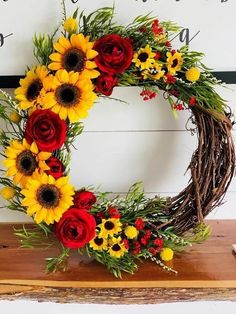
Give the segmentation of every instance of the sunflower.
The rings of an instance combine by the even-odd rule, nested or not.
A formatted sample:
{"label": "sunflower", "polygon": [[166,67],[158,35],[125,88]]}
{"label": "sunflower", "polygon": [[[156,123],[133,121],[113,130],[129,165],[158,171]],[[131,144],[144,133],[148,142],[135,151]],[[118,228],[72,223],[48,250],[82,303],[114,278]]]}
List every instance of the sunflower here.
{"label": "sunflower", "polygon": [[108,248],[108,243],[107,239],[102,238],[98,236],[97,236],[89,242],[90,247],[94,250],[100,251],[105,250],[109,249]]}
{"label": "sunflower", "polygon": [[82,78],[79,74],[72,71],[68,72],[65,70],[60,70],[56,72],[55,77],[51,76],[47,78],[44,82],[44,86],[46,90],[46,93],[43,99],[42,107],[46,109],[50,108],[51,110],[59,115],[61,119],[65,120],[69,118],[70,122],[77,122],[81,118],[85,118],[88,114],[87,112],[92,106],[97,97],[93,90],[93,85],[91,80]]}
{"label": "sunflower", "polygon": [[31,216],[34,215],[34,219],[37,224],[41,223],[43,220],[48,225],[59,221],[65,211],[66,212],[73,204],[73,200],[74,190],[73,186],[68,183],[69,177],[62,177],[56,180],[52,176],[45,173],[40,174],[36,173],[33,177],[29,179],[26,185],[25,189],[21,190],[21,192],[25,197],[22,201],[22,205],[27,207],[27,215]]}
{"label": "sunflower", "polygon": [[91,48],[93,48],[93,42],[89,42],[89,37],[86,37],[82,34],[74,34],[68,39],[64,37],[60,37],[58,41],[54,44],[54,48],[57,52],[54,53],[49,56],[52,61],[53,62],[49,64],[48,68],[56,71],[61,69],[65,69],[69,72],[71,71],[78,72],[82,72],[81,74],[86,78],[97,78],[100,74],[96,69],[95,71],[96,65],[95,61],[90,61],[95,58],[99,53]]}
{"label": "sunflower", "polygon": [[124,254],[128,252],[128,251],[125,247],[125,245],[121,238],[119,237],[117,238],[112,238],[109,249],[108,251],[111,256],[116,258],[120,258],[124,256]]}
{"label": "sunflower", "polygon": [[154,62],[150,67],[142,72],[143,78],[146,79],[150,78],[150,79],[154,80],[158,80],[164,76],[165,71],[163,70],[162,69],[162,64],[158,63],[159,62]]}
{"label": "sunflower", "polygon": [[108,236],[112,236],[119,233],[122,229],[121,228],[122,224],[119,219],[115,218],[112,218],[108,219],[102,219],[102,223],[97,226],[100,227],[100,231],[99,236],[103,238],[108,238]]}
{"label": "sunflower", "polygon": [[181,67],[183,63],[182,53],[176,52],[173,55],[171,52],[167,52],[167,67],[169,74],[174,75],[177,71],[181,70]]}
{"label": "sunflower", "polygon": [[132,61],[134,62],[137,67],[141,67],[142,70],[148,69],[154,61],[155,53],[154,53],[149,45],[145,45],[147,46],[145,48],[141,48],[135,53]]}
{"label": "sunflower", "polygon": [[29,179],[35,172],[38,169],[42,171],[49,170],[49,168],[45,162],[52,154],[48,152],[39,152],[38,147],[34,141],[30,146],[25,139],[21,142],[14,140],[10,143],[10,146],[6,148],[5,154],[7,158],[3,160],[3,164],[8,168],[6,173],[7,177],[14,176],[13,181],[15,184],[19,184],[24,187]]}
{"label": "sunflower", "polygon": [[47,67],[43,66],[37,66],[28,71],[25,78],[20,80],[20,87],[18,87],[15,91],[15,96],[16,98],[19,102],[19,108],[23,110],[26,110],[32,107],[35,107],[41,103],[41,98],[43,94],[43,80],[47,77],[48,73]]}

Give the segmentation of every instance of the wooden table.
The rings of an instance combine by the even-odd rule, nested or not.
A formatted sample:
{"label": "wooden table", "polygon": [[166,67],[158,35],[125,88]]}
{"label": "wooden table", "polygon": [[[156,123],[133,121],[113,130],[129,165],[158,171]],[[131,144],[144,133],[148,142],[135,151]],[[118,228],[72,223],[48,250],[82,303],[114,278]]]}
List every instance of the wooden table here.
{"label": "wooden table", "polygon": [[195,245],[187,251],[176,256],[171,265],[179,273],[175,275],[164,271],[151,262],[146,262],[140,265],[139,271],[134,275],[124,275],[122,280],[116,279],[101,265],[93,261],[88,263],[83,261],[78,262],[78,255],[73,254],[69,261],[70,266],[68,271],[61,273],[45,274],[44,269],[45,265],[44,258],[56,256],[58,248],[42,249],[25,249],[19,248],[18,240],[13,234],[13,224],[0,224],[0,299],[9,300],[26,299],[46,301],[88,303],[127,304],[134,303],[138,304],[203,300],[236,300],[236,256],[232,251],[231,245],[236,242],[236,220],[225,221],[208,221],[214,230],[212,237],[205,243],[201,245]]}

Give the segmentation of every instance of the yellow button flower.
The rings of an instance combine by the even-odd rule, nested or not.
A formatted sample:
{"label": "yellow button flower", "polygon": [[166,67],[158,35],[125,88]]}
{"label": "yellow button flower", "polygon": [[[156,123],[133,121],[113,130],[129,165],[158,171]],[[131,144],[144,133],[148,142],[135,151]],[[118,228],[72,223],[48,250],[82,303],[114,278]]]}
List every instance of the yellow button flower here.
{"label": "yellow button flower", "polygon": [[16,111],[12,111],[9,116],[10,119],[13,123],[18,124],[19,124],[22,118]]}
{"label": "yellow button flower", "polygon": [[174,253],[172,249],[170,248],[163,248],[160,254],[161,259],[164,261],[169,261],[173,259]]}
{"label": "yellow button flower", "polygon": [[138,235],[138,230],[133,226],[127,226],[125,229],[125,234],[128,239],[133,239],[137,237]]}
{"label": "yellow button flower", "polygon": [[66,19],[63,26],[65,31],[66,31],[71,34],[76,32],[78,28],[78,24],[76,20],[77,19],[75,19],[71,17],[70,17]]}
{"label": "yellow button flower", "polygon": [[198,68],[194,67],[193,67],[189,69],[185,74],[187,80],[191,82],[195,82],[199,80],[200,76],[200,70]]}
{"label": "yellow button flower", "polygon": [[9,200],[13,198],[15,194],[15,189],[14,189],[11,187],[5,186],[7,187],[3,187],[0,192],[0,194],[4,199]]}

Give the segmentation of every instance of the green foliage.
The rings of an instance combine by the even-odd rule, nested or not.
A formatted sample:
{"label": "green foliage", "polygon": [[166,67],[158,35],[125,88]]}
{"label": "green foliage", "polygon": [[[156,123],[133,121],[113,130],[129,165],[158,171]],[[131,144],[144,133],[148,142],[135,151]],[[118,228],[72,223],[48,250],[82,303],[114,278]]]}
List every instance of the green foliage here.
{"label": "green foliage", "polygon": [[47,66],[48,65],[50,60],[49,57],[50,55],[53,51],[53,40],[58,30],[58,28],[56,28],[56,29],[52,35],[50,36],[46,34],[41,34],[37,35],[35,34],[33,38],[34,49],[33,52],[35,57],[39,63],[40,64]]}
{"label": "green foliage", "polygon": [[46,271],[49,273],[59,271],[65,271],[67,268],[67,262],[69,255],[70,251],[69,249],[62,246],[62,249],[60,255],[54,258],[47,258],[46,261]]}
{"label": "green foliage", "polygon": [[187,233],[186,237],[187,241],[188,241],[191,243],[201,244],[202,243],[208,239],[211,235],[212,231],[211,227],[207,225],[203,222],[199,224],[192,230],[192,234],[188,235]]}
{"label": "green foliage", "polygon": [[70,124],[68,127],[68,129],[66,138],[66,142],[68,146],[73,146],[73,144],[76,138],[83,132],[84,126],[82,122],[75,122],[77,123]]}
{"label": "green foliage", "polygon": [[102,251],[96,251],[92,250],[87,244],[86,249],[88,256],[92,256],[94,259],[101,263],[105,265],[109,271],[113,273],[115,277],[120,278],[122,278],[122,272],[126,272],[127,273],[132,274],[136,271],[138,267],[135,262],[135,260],[133,256],[129,254],[125,254],[123,257],[119,258],[111,257],[108,252]]}
{"label": "green foliage", "polygon": [[52,246],[55,242],[55,239],[51,238],[48,237],[51,232],[51,230],[45,225],[41,224],[39,225],[32,225],[34,226],[29,225],[27,226],[23,225],[22,228],[15,228],[14,230],[14,234],[19,237],[20,243],[22,248],[37,248],[35,247],[42,248],[48,248]]}

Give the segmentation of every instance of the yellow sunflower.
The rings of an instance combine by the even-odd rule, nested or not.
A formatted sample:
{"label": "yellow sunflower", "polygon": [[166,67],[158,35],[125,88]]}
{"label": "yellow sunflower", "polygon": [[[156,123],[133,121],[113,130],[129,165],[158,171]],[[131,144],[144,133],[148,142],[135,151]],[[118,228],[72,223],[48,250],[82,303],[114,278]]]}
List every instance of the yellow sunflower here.
{"label": "yellow sunflower", "polygon": [[167,52],[167,67],[169,74],[174,75],[177,71],[181,70],[181,67],[183,63],[182,53],[176,52],[173,55],[171,52]]}
{"label": "yellow sunflower", "polygon": [[100,74],[96,69],[96,63],[90,60],[94,59],[98,55],[97,51],[93,50],[94,43],[89,41],[89,37],[86,37],[82,34],[74,34],[68,39],[64,37],[60,37],[58,41],[54,44],[54,48],[57,52],[50,55],[50,58],[53,62],[49,64],[48,68],[56,71],[61,69],[65,69],[69,72],[71,71],[78,72],[82,72],[81,74],[86,78],[97,78]]}
{"label": "yellow sunflower", "polygon": [[55,77],[51,76],[47,78],[44,82],[44,86],[46,90],[46,93],[43,99],[42,107],[46,109],[50,109],[59,115],[61,119],[65,120],[69,117],[70,122],[77,122],[79,119],[87,117],[88,111],[92,106],[97,97],[93,90],[93,85],[91,80],[82,78],[78,73],[72,71],[68,72],[65,70],[60,70],[56,72]]}
{"label": "yellow sunflower", "polygon": [[134,62],[136,66],[141,68],[143,70],[148,69],[154,61],[155,53],[154,53],[149,45],[145,45],[147,46],[145,48],[141,48],[135,53],[132,61]]}
{"label": "yellow sunflower", "polygon": [[52,154],[48,152],[39,152],[38,147],[34,141],[30,146],[25,139],[21,142],[14,140],[10,143],[10,146],[6,148],[5,154],[7,158],[3,162],[4,166],[6,166],[7,170],[6,174],[8,177],[13,176],[13,181],[15,184],[19,184],[24,187],[29,179],[37,169],[44,171],[49,169],[45,162]]}
{"label": "yellow sunflower", "polygon": [[25,197],[22,201],[22,205],[27,207],[27,215],[31,216],[34,215],[34,219],[37,224],[41,223],[43,220],[48,225],[59,221],[63,214],[65,212],[70,208],[73,203],[74,187],[68,183],[69,177],[62,177],[58,179],[54,179],[51,175],[47,175],[45,172],[41,174],[37,174],[27,181],[26,188],[20,191]]}
{"label": "yellow sunflower", "polygon": [[41,103],[41,98],[43,94],[43,80],[47,77],[48,73],[47,67],[43,66],[37,66],[28,71],[25,78],[20,80],[20,87],[18,87],[15,91],[15,96],[16,98],[19,102],[19,108],[23,110],[26,110],[32,107],[35,107]]}
{"label": "yellow sunflower", "polygon": [[119,219],[115,218],[112,218],[108,219],[102,219],[102,223],[97,226],[101,228],[100,229],[99,237],[106,238],[108,238],[108,236],[112,236],[119,233],[122,229],[121,228],[122,224]]}
{"label": "yellow sunflower", "polygon": [[108,251],[111,256],[116,258],[120,258],[124,256],[124,254],[128,252],[126,248],[125,249],[125,245],[120,237],[116,238],[112,238],[109,249]]}
{"label": "yellow sunflower", "polygon": [[89,242],[90,247],[94,250],[99,251],[107,250],[108,248],[108,243],[107,239],[102,238],[98,236],[97,236]]}
{"label": "yellow sunflower", "polygon": [[150,67],[142,72],[143,78],[146,79],[150,78],[150,79],[154,80],[158,80],[164,76],[165,72],[166,71],[162,70],[162,64],[158,63],[159,62],[154,62]]}

